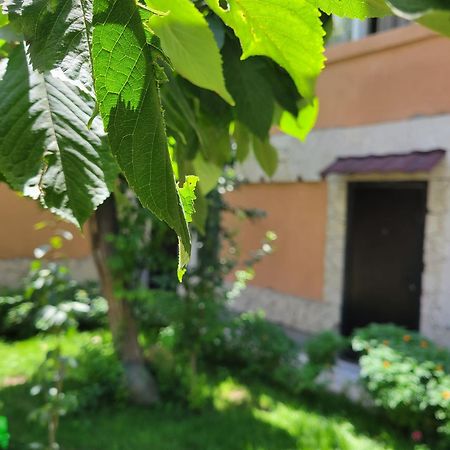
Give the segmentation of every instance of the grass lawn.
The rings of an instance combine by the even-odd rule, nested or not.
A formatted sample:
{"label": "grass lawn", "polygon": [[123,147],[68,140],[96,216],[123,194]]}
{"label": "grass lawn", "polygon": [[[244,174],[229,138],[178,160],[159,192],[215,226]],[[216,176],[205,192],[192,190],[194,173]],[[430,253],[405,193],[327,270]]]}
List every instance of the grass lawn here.
{"label": "grass lawn", "polygon": [[[228,378],[211,384],[211,389],[214,405],[197,414],[174,404],[151,409],[120,405],[105,405],[96,411],[83,411],[63,418],[59,435],[62,450],[300,450],[355,450],[410,449],[415,448],[408,438],[385,424],[379,417],[350,404],[342,399],[324,394],[306,398],[295,398],[258,383],[244,384]],[[29,396],[29,385],[26,380],[33,373],[51,343],[49,338],[35,338],[15,344],[0,343],[0,398],[4,405],[3,412],[10,421],[11,444],[10,449],[27,450],[29,442],[45,442],[46,432],[39,425],[28,420],[27,415],[35,406],[34,399]],[[86,333],[79,333],[65,340],[64,346],[67,352],[75,355],[92,337]],[[421,445],[420,450],[429,449]]]}

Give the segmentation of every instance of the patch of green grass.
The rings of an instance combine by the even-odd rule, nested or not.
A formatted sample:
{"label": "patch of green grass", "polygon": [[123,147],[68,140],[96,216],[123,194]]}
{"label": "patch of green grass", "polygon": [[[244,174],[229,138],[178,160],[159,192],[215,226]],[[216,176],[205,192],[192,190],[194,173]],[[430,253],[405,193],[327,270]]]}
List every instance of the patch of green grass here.
{"label": "patch of green grass", "polygon": [[[214,406],[197,413],[192,412],[178,405],[165,405],[152,409],[110,404],[93,411],[84,411],[62,418],[59,439],[63,450],[383,450],[406,450],[414,448],[410,441],[399,432],[387,426],[378,416],[371,414],[337,397],[323,395],[304,398],[296,398],[255,382],[245,383],[229,378],[212,382],[210,387]],[[45,442],[46,431],[37,424],[27,420],[28,413],[36,406],[35,399],[29,396],[29,384],[14,386],[4,386],[0,391],[0,397],[4,405],[4,413],[9,417],[12,440],[10,450],[26,450],[30,442]],[[35,338],[27,341],[12,344],[0,343],[0,377],[30,376],[45,354],[45,345],[50,346],[51,340]],[[93,336],[83,333],[65,339],[65,350],[75,355]]]}
{"label": "patch of green grass", "polygon": [[[57,336],[38,336],[25,340],[13,342],[6,342],[0,341],[0,386],[2,385],[5,378],[31,376],[42,362],[48,350],[54,347],[57,341]],[[85,344],[88,343],[95,333],[71,333],[67,336],[63,338],[62,343],[63,352],[68,355],[74,356],[80,352]]]}

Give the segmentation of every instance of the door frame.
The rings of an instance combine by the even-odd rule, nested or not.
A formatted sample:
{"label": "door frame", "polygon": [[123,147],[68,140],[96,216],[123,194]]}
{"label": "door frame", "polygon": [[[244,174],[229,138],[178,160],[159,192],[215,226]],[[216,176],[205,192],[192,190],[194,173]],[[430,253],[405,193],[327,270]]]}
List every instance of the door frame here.
{"label": "door frame", "polygon": [[450,234],[450,177],[446,177],[446,167],[441,166],[429,172],[412,173],[356,174],[349,175],[331,174],[327,176],[327,211],[324,262],[324,276],[323,305],[321,311],[321,329],[333,329],[337,331],[341,330],[345,261],[347,212],[347,191],[349,182],[377,182],[428,181],[427,211],[425,219],[424,252],[424,269],[422,273],[422,290],[421,294],[420,327],[419,331],[427,337],[444,346],[449,346],[450,338],[450,328],[448,320],[450,312],[450,302],[447,294],[450,290],[450,279],[447,238]]}
{"label": "door frame", "polygon": [[[349,281],[351,267],[349,267],[349,262],[351,254],[351,237],[353,232],[351,219],[355,211],[355,194],[358,189],[368,187],[383,189],[400,189],[417,190],[423,192],[425,203],[425,209],[423,219],[423,230],[420,237],[422,241],[422,263],[421,279],[425,269],[425,256],[424,252],[425,246],[425,230],[427,214],[428,180],[379,180],[369,181],[347,180],[346,185],[347,206],[346,211],[346,224],[344,253],[343,272],[342,298],[340,312],[340,322],[339,324],[340,332],[343,333],[346,325],[347,304],[347,300],[349,292]],[[420,282],[419,309],[419,315],[417,319],[417,330],[420,330],[421,326],[422,294],[422,281]]]}

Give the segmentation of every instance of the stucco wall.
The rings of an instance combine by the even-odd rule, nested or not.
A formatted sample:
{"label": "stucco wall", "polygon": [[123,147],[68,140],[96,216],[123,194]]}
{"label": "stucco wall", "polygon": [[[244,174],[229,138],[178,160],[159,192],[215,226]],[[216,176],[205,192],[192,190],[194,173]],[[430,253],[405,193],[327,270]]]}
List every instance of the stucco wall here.
{"label": "stucco wall", "polygon": [[[33,250],[37,247],[47,243],[49,239],[59,229],[70,231],[73,236],[73,240],[64,242],[64,247],[52,256],[65,258],[76,280],[96,279],[96,272],[90,253],[90,245],[88,234],[84,236],[76,227],[59,220],[55,216],[39,207],[35,201],[22,197],[8,189],[6,185],[0,183],[0,207],[2,212],[0,226],[0,286],[13,286],[19,284],[21,280],[28,270],[29,264],[33,257]],[[33,225],[41,222],[45,222],[47,226],[37,231]]]}
{"label": "stucco wall", "polygon": [[[74,258],[82,258],[90,255],[90,246],[89,239],[84,236],[76,227],[59,220],[55,216],[39,207],[37,203],[30,199],[22,197],[12,191],[4,184],[0,184],[0,205],[2,212],[2,216],[0,226],[0,259],[25,258],[31,258],[36,247],[47,243],[49,238],[59,229],[69,230],[73,235],[73,240],[65,242],[63,250],[66,254]],[[47,225],[43,229],[35,230],[34,225],[40,222],[45,222]]]}
{"label": "stucco wall", "polygon": [[227,200],[232,206],[256,208],[266,211],[267,217],[251,222],[247,221],[241,222],[228,218],[227,224],[230,228],[239,230],[238,240],[240,245],[241,254],[246,258],[251,252],[260,247],[262,240],[267,230],[274,231],[278,237],[275,243],[275,252],[262,260],[256,267],[256,276],[251,285],[277,290],[282,293],[320,301],[323,296],[323,280],[324,276],[323,257],[325,241],[326,207],[326,183],[315,183],[255,184],[243,186],[238,190],[227,195]]}
{"label": "stucco wall", "polygon": [[405,119],[423,115],[434,115],[450,111],[450,96],[443,94],[450,78],[450,39],[436,34],[418,25],[413,25],[370,36],[360,41],[332,46],[327,51],[328,62],[318,81],[318,94],[320,101],[320,112],[317,126],[321,128],[346,127]]}

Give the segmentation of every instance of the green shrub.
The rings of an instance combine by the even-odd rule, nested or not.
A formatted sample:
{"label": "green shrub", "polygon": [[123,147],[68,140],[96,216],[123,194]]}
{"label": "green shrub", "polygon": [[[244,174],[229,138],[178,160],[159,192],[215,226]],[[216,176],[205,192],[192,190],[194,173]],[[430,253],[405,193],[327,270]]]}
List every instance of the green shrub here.
{"label": "green shrub", "polygon": [[179,320],[160,330],[156,343],[147,350],[146,355],[151,362],[154,369],[162,395],[168,400],[185,402],[194,409],[199,409],[209,403],[208,386],[204,379],[204,371],[208,372],[209,368],[237,371],[244,375],[269,381],[286,386],[277,377],[283,367],[287,373],[289,367],[297,375],[296,369],[298,349],[296,345],[284,332],[281,328],[267,321],[261,313],[244,313],[237,316],[232,315],[219,305],[212,303],[203,306],[199,300],[192,305],[199,312],[197,321],[185,328],[186,320]]}
{"label": "green shrub", "polygon": [[343,350],[347,343],[347,339],[332,331],[325,331],[313,337],[306,342],[305,346],[305,350],[308,356],[309,362],[321,366],[326,366],[331,365],[334,363],[339,351]]}
{"label": "green shrub", "polygon": [[30,270],[21,288],[14,291],[6,289],[0,297],[0,336],[11,339],[24,339],[35,335],[39,330],[38,322],[43,308],[50,306],[57,306],[67,302],[76,302],[87,307],[78,309],[80,310],[73,316],[81,330],[93,329],[105,325],[106,321],[107,305],[106,300],[98,294],[98,287],[92,283],[82,286],[72,279],[67,267],[56,263],[45,263],[40,260],[34,260],[31,265]]}
{"label": "green shrub", "polygon": [[417,430],[430,433],[437,431],[450,437],[450,353],[434,344],[419,334],[393,325],[380,325],[374,324],[356,332],[352,340],[352,348],[361,354],[359,361],[361,366],[361,376],[364,383],[377,405],[384,409],[395,423]]}
{"label": "green shrub", "polygon": [[228,324],[224,324],[223,328],[205,348],[206,357],[211,360],[227,366],[243,369],[248,373],[268,378],[276,367],[292,361],[297,355],[297,346],[284,332],[280,327],[267,321],[262,313],[246,312],[232,319]]}
{"label": "green shrub", "polygon": [[274,368],[272,376],[274,381],[279,385],[284,387],[287,391],[298,394],[306,390],[310,392],[323,389],[322,385],[317,381],[318,376],[335,362],[338,352],[344,348],[346,344],[346,339],[331,331],[327,331],[310,338],[305,345],[304,349],[308,357],[307,361],[302,363],[299,359],[292,359]]}
{"label": "green shrub", "polygon": [[77,359],[77,365],[76,369],[72,371],[67,381],[68,389],[75,393],[77,398],[79,409],[94,408],[104,404],[109,404],[123,401],[126,397],[123,368],[117,357],[110,339],[103,336],[94,336],[89,344],[85,346]]}

